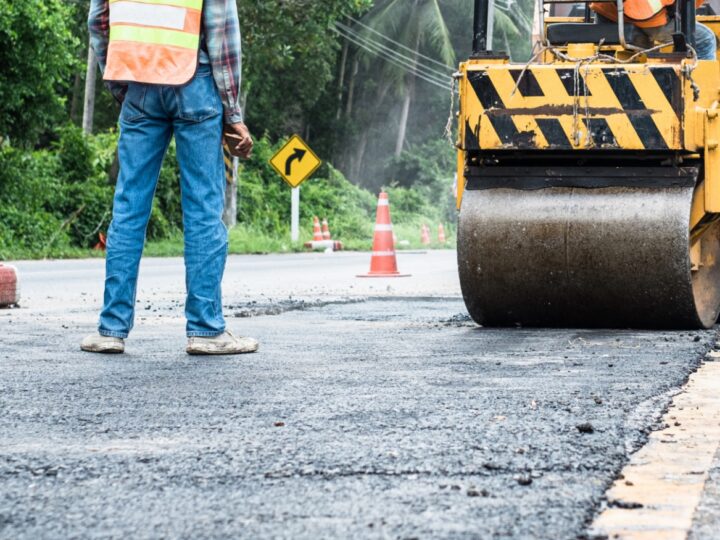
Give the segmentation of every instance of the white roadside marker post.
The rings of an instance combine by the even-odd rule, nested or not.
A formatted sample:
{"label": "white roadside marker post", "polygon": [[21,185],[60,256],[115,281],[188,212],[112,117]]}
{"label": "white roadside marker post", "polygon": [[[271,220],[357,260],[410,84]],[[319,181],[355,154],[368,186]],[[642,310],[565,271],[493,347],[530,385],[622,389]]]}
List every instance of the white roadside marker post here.
{"label": "white roadside marker post", "polygon": [[296,187],[291,189],[291,240],[294,244],[299,241],[300,231],[300,187]]}

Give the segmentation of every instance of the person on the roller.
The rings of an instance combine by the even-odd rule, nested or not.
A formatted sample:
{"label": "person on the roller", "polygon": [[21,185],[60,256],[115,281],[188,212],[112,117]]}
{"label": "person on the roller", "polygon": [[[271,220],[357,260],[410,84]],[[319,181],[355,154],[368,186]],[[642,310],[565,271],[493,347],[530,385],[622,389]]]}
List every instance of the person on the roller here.
{"label": "person on the roller", "polygon": [[[675,27],[674,15],[675,11],[675,0],[624,0],[624,20],[636,27],[640,31],[633,34],[632,43],[637,46],[648,48],[658,44],[671,42]],[[700,23],[696,23],[695,36],[695,48],[698,58],[704,60],[715,60],[717,45],[716,36],[710,28]],[[597,13],[600,20],[617,22],[618,17],[617,6],[611,2],[596,2],[589,5]],[[701,6],[706,0],[696,0],[697,7]]]}

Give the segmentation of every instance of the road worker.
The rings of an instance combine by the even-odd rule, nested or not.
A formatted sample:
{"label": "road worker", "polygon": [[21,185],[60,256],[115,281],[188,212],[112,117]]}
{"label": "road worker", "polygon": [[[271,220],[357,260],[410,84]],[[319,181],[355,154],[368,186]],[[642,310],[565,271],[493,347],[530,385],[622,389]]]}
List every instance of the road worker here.
{"label": "road worker", "polygon": [[102,353],[124,353],[124,342],[133,326],[139,265],[162,161],[173,136],[176,142],[183,213],[187,298],[185,308],[189,354],[233,354],[253,352],[259,348],[255,339],[236,337],[227,331],[222,308],[221,284],[227,256],[227,231],[221,219],[224,207],[225,179],[221,142],[224,137],[234,155],[246,159],[252,151],[253,141],[243,119],[241,104],[241,50],[238,14],[235,0],[91,0],[89,23],[91,42],[108,87],[117,100],[121,102],[119,152],[120,171],[115,193],[112,222],[108,233],[104,303],[99,321],[98,333],[83,339],[81,347],[84,351]]}
{"label": "road worker", "polygon": [[[645,48],[649,48],[655,45],[672,42],[672,35],[675,31],[674,12],[675,0],[625,0],[623,4],[625,21],[634,25],[639,31],[633,39],[633,44]],[[715,35],[709,27],[696,22],[695,37],[695,49],[699,59],[708,60],[716,60],[717,43]],[[601,20],[607,20],[617,22],[618,16],[617,5],[612,2],[596,2],[589,5],[598,15]],[[701,6],[706,0],[697,0],[697,7]]]}

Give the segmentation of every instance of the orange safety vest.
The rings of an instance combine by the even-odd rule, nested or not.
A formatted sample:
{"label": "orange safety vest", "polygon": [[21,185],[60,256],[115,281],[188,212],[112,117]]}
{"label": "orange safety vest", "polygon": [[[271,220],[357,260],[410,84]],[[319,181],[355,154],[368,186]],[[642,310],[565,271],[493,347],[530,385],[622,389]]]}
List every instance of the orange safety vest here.
{"label": "orange safety vest", "polygon": [[[666,7],[674,4],[676,0],[624,0],[624,17],[626,21],[640,28],[647,28],[664,26],[668,21],[668,19]],[[615,21],[618,19],[617,7],[615,3],[603,3],[590,3],[591,9],[609,19]],[[705,0],[696,0],[696,6],[699,7],[703,4]]]}
{"label": "orange safety vest", "polygon": [[108,81],[132,82],[178,86],[186,83],[196,74],[201,28],[203,0],[110,0],[110,31],[108,53],[104,79]]}

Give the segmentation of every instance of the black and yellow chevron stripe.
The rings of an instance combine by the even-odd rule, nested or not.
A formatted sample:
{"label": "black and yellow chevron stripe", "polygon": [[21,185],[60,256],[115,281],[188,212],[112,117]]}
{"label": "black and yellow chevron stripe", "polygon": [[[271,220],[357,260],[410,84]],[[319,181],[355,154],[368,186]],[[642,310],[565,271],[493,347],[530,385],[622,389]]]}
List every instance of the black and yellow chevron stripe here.
{"label": "black and yellow chevron stripe", "polygon": [[680,74],[672,67],[582,65],[577,72],[573,67],[535,66],[525,71],[518,85],[522,69],[516,66],[498,65],[468,70],[463,91],[462,120],[464,124],[464,149],[544,149],[559,150],[582,149],[664,150],[681,148],[683,98]]}

